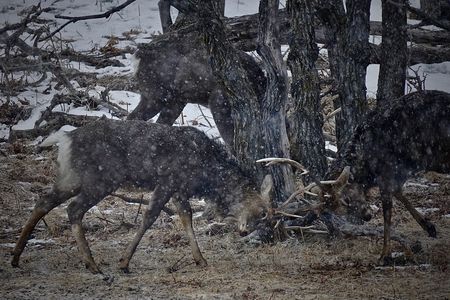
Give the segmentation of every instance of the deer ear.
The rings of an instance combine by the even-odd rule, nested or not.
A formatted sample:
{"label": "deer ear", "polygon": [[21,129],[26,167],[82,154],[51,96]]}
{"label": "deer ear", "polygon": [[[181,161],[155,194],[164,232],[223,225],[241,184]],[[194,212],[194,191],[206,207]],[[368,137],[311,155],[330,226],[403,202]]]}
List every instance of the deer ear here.
{"label": "deer ear", "polygon": [[342,172],[336,180],[336,182],[333,186],[334,189],[342,189],[348,182],[351,174],[350,171],[350,166],[345,166]]}
{"label": "deer ear", "polygon": [[274,189],[272,176],[269,174],[267,174],[264,178],[261,184],[260,193],[262,198],[270,203],[271,196],[273,195],[273,191]]}

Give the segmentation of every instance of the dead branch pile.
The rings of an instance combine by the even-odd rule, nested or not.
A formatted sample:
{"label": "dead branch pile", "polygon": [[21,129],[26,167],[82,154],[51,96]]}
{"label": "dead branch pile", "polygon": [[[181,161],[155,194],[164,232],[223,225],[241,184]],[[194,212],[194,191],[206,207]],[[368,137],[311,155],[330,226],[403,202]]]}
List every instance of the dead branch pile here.
{"label": "dead branch pile", "polygon": [[[93,109],[100,105],[107,108],[114,116],[121,117],[127,115],[127,111],[109,102],[107,95],[108,90],[102,94],[100,100],[89,96],[87,91],[81,92],[75,88],[70,81],[74,79],[87,89],[92,87],[96,80],[96,75],[83,73],[70,67],[68,62],[75,61],[99,68],[103,68],[107,66],[124,66],[114,57],[133,52],[131,48],[121,49],[115,48],[114,38],[96,54],[89,54],[80,53],[72,49],[69,42],[50,30],[57,25],[55,21],[43,18],[44,13],[52,12],[51,7],[43,8],[38,4],[27,8],[19,13],[24,18],[18,23],[5,25],[0,31],[0,47],[4,51],[4,55],[0,57],[0,66],[1,70],[0,87],[7,101],[1,105],[1,123],[13,125],[20,119],[25,119],[30,116],[31,109],[23,108],[31,105],[25,100],[21,101],[21,106],[11,100],[11,96],[14,96],[28,88],[42,86],[47,79],[52,78],[47,88],[43,93],[49,92],[53,89],[60,90],[59,94],[55,95],[50,105],[36,123],[32,130],[22,131],[12,131],[10,137],[13,140],[17,138],[31,138],[41,135],[48,134],[62,125],[69,124],[78,126],[84,124],[89,118],[81,116],[69,116],[62,113],[52,113],[52,109],[59,105],[86,106]],[[57,82],[56,86],[51,86],[53,81]]]}

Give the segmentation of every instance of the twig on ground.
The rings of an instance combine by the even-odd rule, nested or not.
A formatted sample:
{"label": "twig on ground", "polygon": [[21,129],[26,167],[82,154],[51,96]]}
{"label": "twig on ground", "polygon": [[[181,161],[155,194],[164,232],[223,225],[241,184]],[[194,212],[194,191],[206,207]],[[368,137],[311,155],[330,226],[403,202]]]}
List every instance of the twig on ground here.
{"label": "twig on ground", "polygon": [[[139,204],[141,203],[145,205],[148,205],[148,200],[143,199],[143,197],[138,199],[129,197],[115,193],[113,193],[110,195],[119,198],[124,201],[128,203],[132,203]],[[162,210],[170,216],[176,215],[175,214],[175,212],[171,209],[164,206]]]}
{"label": "twig on ground", "polygon": [[197,105],[200,111],[203,118],[205,119],[211,129],[213,127],[212,125],[205,114],[204,113],[200,105],[199,104]]}

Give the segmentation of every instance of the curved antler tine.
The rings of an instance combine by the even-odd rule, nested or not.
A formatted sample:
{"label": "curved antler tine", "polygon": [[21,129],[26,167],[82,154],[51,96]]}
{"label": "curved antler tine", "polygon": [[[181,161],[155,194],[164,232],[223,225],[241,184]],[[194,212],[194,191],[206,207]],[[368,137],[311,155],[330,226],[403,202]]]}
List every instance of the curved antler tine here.
{"label": "curved antler tine", "polygon": [[341,187],[347,184],[351,174],[350,171],[350,166],[346,166],[343,170],[339,176],[336,180],[330,180],[320,181],[320,185],[333,185],[339,187]]}
{"label": "curved antler tine", "polygon": [[266,163],[266,166],[269,166],[274,164],[283,163],[289,164],[298,169],[302,171],[303,172],[299,175],[305,175],[309,173],[309,171],[302,165],[298,162],[291,159],[285,158],[264,158],[256,161],[258,163]]}
{"label": "curved antler tine", "polygon": [[322,185],[333,185],[337,183],[337,180],[326,180],[318,182],[320,183],[319,186]]}
{"label": "curved antler tine", "polygon": [[345,166],[342,172],[336,180],[337,182],[336,184],[339,186],[343,186],[348,183],[348,182],[350,178],[351,173],[350,172],[350,166]]}

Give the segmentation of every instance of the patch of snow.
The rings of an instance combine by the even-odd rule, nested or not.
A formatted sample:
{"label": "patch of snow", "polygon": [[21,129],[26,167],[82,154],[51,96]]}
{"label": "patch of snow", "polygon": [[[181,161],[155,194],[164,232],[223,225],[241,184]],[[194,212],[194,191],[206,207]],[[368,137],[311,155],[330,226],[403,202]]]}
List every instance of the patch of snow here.
{"label": "patch of snow", "polygon": [[[230,0],[226,0],[225,3],[225,16],[230,17],[235,16],[239,16],[249,14],[254,14],[258,12],[259,5],[259,1],[254,1]],[[281,8],[285,8],[286,6],[286,0],[281,0],[280,3],[279,7]]]}
{"label": "patch of snow", "polygon": [[194,199],[193,202],[194,203],[197,205],[202,206],[206,206],[206,203],[204,199]]}
{"label": "patch of snow", "polygon": [[401,266],[396,266],[398,265],[392,266],[377,266],[376,265],[375,270],[384,271],[384,270],[389,271],[395,270],[396,271],[400,271],[419,270],[426,270],[430,268],[431,268],[431,264],[421,264],[419,265]]}
{"label": "patch of snow", "polygon": [[368,97],[372,98],[376,98],[378,84],[378,80],[379,68],[380,68],[379,64],[371,64],[367,66],[366,79],[366,88],[367,88],[366,92]]}
{"label": "patch of snow", "polygon": [[[157,34],[162,31],[159,17],[158,0],[137,1],[107,19],[96,19],[81,21],[69,25],[61,31],[61,37],[67,42],[62,42],[61,46],[88,53],[99,53],[99,49],[107,44],[112,37],[119,37],[116,48],[136,47],[139,42],[148,43],[151,39],[152,34]],[[22,18],[18,13],[31,5],[41,3],[42,7],[51,7],[55,10],[42,14],[42,17],[54,20],[58,25],[62,25],[66,20],[53,18],[56,14],[64,15],[81,16],[104,12],[114,6],[118,5],[120,1],[99,1],[81,0],[77,1],[69,0],[52,1],[29,0],[25,1],[16,1],[13,5],[6,2],[0,5],[0,24],[9,23],[18,23]],[[51,88],[50,93],[46,90],[54,84],[53,74],[49,73],[46,80],[38,87],[24,91],[11,99],[16,103],[19,99],[28,101],[35,108],[28,120],[21,121],[12,128],[16,130],[25,130],[33,128],[36,121],[41,116],[41,112],[46,108],[56,92],[61,93]],[[183,112],[184,117],[178,119],[178,124],[194,126],[203,131],[213,138],[220,138],[219,133],[209,110],[202,107],[204,117],[196,105],[189,104]],[[109,67],[97,69],[83,63],[66,61],[62,62],[65,67],[95,74],[99,77],[110,75],[132,75],[136,69],[136,64],[132,54],[126,54],[121,57],[113,57],[122,63],[124,67]],[[415,66],[421,75],[427,74],[426,88],[450,92],[448,76],[450,72],[450,62],[428,65],[423,64]],[[228,17],[258,13],[259,1],[226,0],[225,13]],[[139,94],[123,91],[110,91],[110,97],[114,103],[123,102],[131,104],[118,104],[131,112],[139,102]],[[112,118],[107,109],[100,107],[99,111],[91,111],[83,107],[75,108],[65,105],[55,107],[54,111],[62,111],[76,115],[99,116],[105,115]],[[366,83],[368,97],[376,97],[379,65],[370,65],[367,70]],[[374,0],[371,4],[371,20],[381,20],[381,0]],[[9,130],[8,126],[0,124],[0,138],[5,139],[9,137]],[[104,88],[98,86],[88,92],[91,96],[99,97]],[[370,36],[371,41],[377,44],[381,39],[377,36]],[[173,17],[177,16],[177,10],[172,7],[171,12]],[[411,5],[418,6],[420,0],[414,0]],[[24,74],[28,78],[33,78],[38,75]],[[286,1],[280,1],[280,7],[285,7]],[[281,51],[286,52],[289,48],[284,45]],[[77,81],[72,81],[75,87],[79,88]],[[331,151],[336,151],[335,147],[327,146]],[[325,54],[327,50],[321,50],[321,54]],[[131,39],[124,39],[125,36],[131,36]],[[129,34],[132,29],[133,33]]]}
{"label": "patch of snow", "polygon": [[417,183],[415,182],[409,182],[411,181],[407,182],[403,185],[413,187],[425,188],[429,188],[431,186],[424,184]]}
{"label": "patch of snow", "polygon": [[35,124],[36,121],[41,117],[41,113],[50,105],[50,101],[49,101],[45,103],[37,106],[33,109],[31,116],[26,120],[20,120],[17,124],[12,127],[13,130],[28,130],[34,128]]}
{"label": "patch of snow", "polygon": [[204,132],[211,138],[215,139],[220,138],[220,134],[215,123],[210,110],[207,108],[197,104],[193,104],[189,103],[185,107],[181,116],[176,120],[176,125],[183,126],[192,126]]}
{"label": "patch of snow", "polygon": [[39,156],[37,157],[33,160],[38,161],[44,161],[49,159],[47,157]]}
{"label": "patch of snow", "polygon": [[[43,139],[43,137],[42,136],[38,136],[38,137],[28,144],[31,146],[35,146],[41,143]],[[37,160],[36,158],[35,160]]]}
{"label": "patch of snow", "polygon": [[371,204],[370,207],[373,212],[377,212],[381,210],[380,209],[377,205]]}
{"label": "patch of snow", "polygon": [[101,211],[97,206],[93,206],[93,207],[89,209],[89,212],[94,213],[100,213]]}
{"label": "patch of snow", "polygon": [[201,217],[203,213],[204,212],[195,212],[193,215],[193,219],[197,219]]}
{"label": "patch of snow", "polygon": [[[99,110],[90,110],[85,107],[76,107],[74,108],[70,108],[65,111],[68,114],[74,115],[89,116],[95,116],[100,117],[105,116],[110,119],[119,119],[116,117],[112,116],[112,115],[106,108],[102,108]],[[64,110],[59,107],[55,107],[54,112],[57,111],[62,111]]]}
{"label": "patch of snow", "polygon": [[130,112],[135,109],[138,104],[139,104],[141,96],[138,94],[133,92],[127,91],[117,91],[113,90],[109,92],[109,100],[113,103],[117,104],[118,105],[122,108]]}
{"label": "patch of snow", "polygon": [[[443,63],[429,64],[418,64],[413,66],[412,69],[417,71],[422,79],[426,75],[425,84],[425,88],[428,90],[440,90],[450,92],[449,76],[450,72],[450,62],[441,62]],[[410,76],[414,76],[414,73],[410,70],[407,71]]]}
{"label": "patch of snow", "polygon": [[372,0],[371,2],[370,15],[370,19],[374,21],[380,21],[382,20],[381,9],[381,0]]}
{"label": "patch of snow", "polygon": [[424,215],[435,212],[440,211],[440,209],[438,208],[428,208],[420,207],[416,207],[416,210],[420,213]]}
{"label": "patch of snow", "polygon": [[9,138],[10,130],[8,125],[4,124],[0,124],[0,139],[4,139],[5,140]]}
{"label": "patch of snow", "polygon": [[337,153],[337,149],[338,150],[336,146],[331,144],[329,141],[325,141],[325,149],[330,150]]}
{"label": "patch of snow", "polygon": [[29,241],[28,239],[28,244],[30,245],[34,245],[51,244],[55,244],[55,241],[52,239],[45,239],[47,240],[41,239],[30,239]]}

